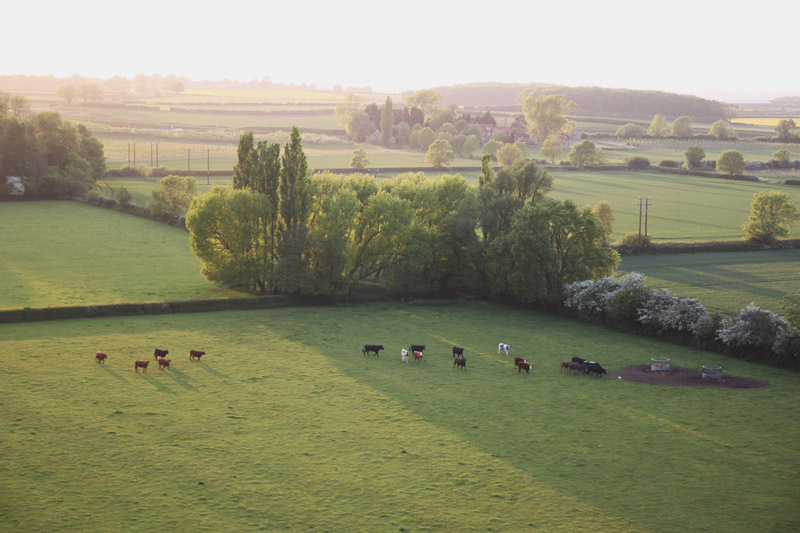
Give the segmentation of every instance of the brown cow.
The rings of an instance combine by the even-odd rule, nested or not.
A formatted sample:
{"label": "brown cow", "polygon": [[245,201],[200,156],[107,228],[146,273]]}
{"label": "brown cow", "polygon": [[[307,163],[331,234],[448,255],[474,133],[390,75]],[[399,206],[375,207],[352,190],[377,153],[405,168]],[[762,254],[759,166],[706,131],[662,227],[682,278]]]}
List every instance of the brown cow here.
{"label": "brown cow", "polygon": [[192,349],[191,351],[190,349],[190,360],[195,360],[200,361],[201,356],[205,355],[206,352]]}
{"label": "brown cow", "polygon": [[107,356],[105,353],[100,352],[96,352],[95,358],[96,362],[96,363],[103,364]]}
{"label": "brown cow", "polygon": [[169,370],[171,359],[159,358],[158,362],[159,370],[163,370],[163,368],[165,368]]}
{"label": "brown cow", "polygon": [[453,367],[454,368],[459,365],[460,369],[466,370],[466,359],[462,357],[456,357],[458,358],[454,358],[454,362]]}
{"label": "brown cow", "polygon": [[585,366],[583,363],[571,362],[570,362],[567,367],[569,371],[576,372],[584,372]]}
{"label": "brown cow", "polygon": [[142,368],[143,372],[146,372],[149,362],[148,360],[136,360],[135,363],[135,370],[137,373],[139,368]]}
{"label": "brown cow", "polygon": [[157,360],[166,356],[170,352],[167,350],[163,350],[156,348],[154,351],[154,359]]}
{"label": "brown cow", "polygon": [[521,357],[515,357],[514,360],[514,364],[515,368],[520,362],[527,362],[526,359],[525,359]]}
{"label": "brown cow", "polygon": [[561,364],[560,371],[562,371],[565,369],[569,370],[570,361],[562,361]]}
{"label": "brown cow", "polygon": [[414,355],[415,362],[422,362],[423,357],[423,353],[419,351],[413,351],[413,357]]}
{"label": "brown cow", "polygon": [[530,373],[529,372],[532,367],[532,364],[524,362],[520,362],[517,366],[518,368],[518,372],[522,373],[521,372],[522,369],[526,370],[526,373]]}

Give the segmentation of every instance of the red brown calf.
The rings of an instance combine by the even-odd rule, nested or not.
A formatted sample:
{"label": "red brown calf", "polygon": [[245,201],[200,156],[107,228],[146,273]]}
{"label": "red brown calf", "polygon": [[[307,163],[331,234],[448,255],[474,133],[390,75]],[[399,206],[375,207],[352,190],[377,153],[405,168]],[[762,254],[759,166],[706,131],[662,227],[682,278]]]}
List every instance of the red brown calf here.
{"label": "red brown calf", "polygon": [[190,360],[195,360],[200,361],[201,356],[205,355],[206,352],[192,349],[191,351],[190,349]]}
{"label": "red brown calf", "polygon": [[520,357],[515,357],[514,360],[514,364],[515,368],[520,362],[526,362],[526,360],[524,358]]}
{"label": "red brown calf", "polygon": [[415,362],[421,362],[423,358],[423,353],[419,351],[413,351],[413,355],[415,360]]}
{"label": "red brown calf", "polygon": [[525,369],[528,374],[532,366],[530,363],[523,362],[519,362],[517,366],[518,368],[518,372],[520,372],[521,374],[521,370]]}
{"label": "red brown calf", "polygon": [[165,368],[169,370],[171,359],[159,358],[158,362],[159,370],[163,370]]}
{"label": "red brown calf", "polygon": [[562,361],[561,364],[560,371],[562,371],[565,369],[569,370],[570,361]]}
{"label": "red brown calf", "polygon": [[137,373],[139,368],[142,368],[143,372],[146,372],[149,364],[149,360],[136,360],[135,363],[135,370]]}
{"label": "red brown calf", "polygon": [[100,352],[96,352],[95,358],[96,362],[96,363],[103,364],[107,356],[105,353]]}

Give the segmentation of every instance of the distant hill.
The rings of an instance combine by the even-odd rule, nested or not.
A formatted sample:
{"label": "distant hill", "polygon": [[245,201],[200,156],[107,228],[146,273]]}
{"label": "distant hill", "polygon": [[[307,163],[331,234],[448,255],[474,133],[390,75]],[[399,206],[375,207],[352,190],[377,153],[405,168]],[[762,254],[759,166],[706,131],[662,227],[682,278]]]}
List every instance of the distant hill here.
{"label": "distant hill", "polygon": [[443,96],[443,103],[489,108],[513,110],[521,110],[521,101],[520,97],[521,93],[533,94],[537,96],[547,94],[562,94],[578,105],[574,113],[585,116],[599,116],[638,119],[651,119],[656,114],[662,114],[671,119],[686,114],[696,121],[713,121],[728,117],[730,108],[728,104],[695,96],[656,91],[650,91],[593,87],[571,87],[546,84],[504,84],[486,82],[433,88]]}

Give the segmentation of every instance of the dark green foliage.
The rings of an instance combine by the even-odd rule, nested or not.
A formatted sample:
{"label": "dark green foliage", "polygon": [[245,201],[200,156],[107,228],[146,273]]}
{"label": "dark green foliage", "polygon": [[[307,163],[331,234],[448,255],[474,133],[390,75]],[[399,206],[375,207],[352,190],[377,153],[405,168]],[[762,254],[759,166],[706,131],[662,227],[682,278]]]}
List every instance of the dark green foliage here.
{"label": "dark green foliage", "polygon": [[629,156],[624,159],[625,165],[635,169],[644,169],[650,167],[650,162],[648,158],[641,156]]}
{"label": "dark green foliage", "polygon": [[680,161],[665,159],[664,159],[659,162],[659,166],[662,166],[670,168],[680,168],[682,164]]}

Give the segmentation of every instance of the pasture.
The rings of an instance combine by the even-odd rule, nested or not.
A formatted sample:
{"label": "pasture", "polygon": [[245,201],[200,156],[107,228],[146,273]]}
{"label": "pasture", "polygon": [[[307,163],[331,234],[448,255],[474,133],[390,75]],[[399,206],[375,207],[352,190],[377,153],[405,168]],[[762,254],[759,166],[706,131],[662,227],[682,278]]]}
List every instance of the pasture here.
{"label": "pasture", "polygon": [[734,252],[633,256],[623,256],[619,270],[626,272],[635,271],[644,274],[648,285],[652,288],[665,288],[679,296],[696,298],[710,310],[726,314],[738,311],[752,302],[759,306],[781,314],[780,301],[787,294],[795,292],[800,285],[800,250],[793,249],[759,252]]}
{"label": "pasture", "polygon": [[119,212],[73,202],[7,202],[0,204],[0,225],[3,229],[0,259],[0,309],[48,307],[128,302],[145,302],[210,298],[241,297],[243,293],[219,287],[201,276],[201,263],[190,250],[187,232],[164,224],[139,218]]}
{"label": "pasture", "polygon": [[[389,304],[85,320],[0,325],[0,353],[5,353],[0,391],[0,523],[8,530],[232,530],[670,531],[791,531],[800,528],[797,512],[800,426],[791,422],[798,417],[800,390],[796,374],[520,309],[476,302],[445,305]],[[770,382],[767,389],[739,390],[652,386],[616,379],[615,370],[647,362],[652,356],[669,357],[675,366],[722,365],[725,372]],[[610,374],[602,379],[559,372],[559,361],[578,355],[602,362]],[[134,359],[153,359],[153,348],[170,349],[171,371],[133,372]],[[509,342],[512,356],[524,356],[534,365],[530,375],[512,369],[511,357],[496,354],[498,341]],[[427,345],[424,363],[400,363],[400,349],[416,342]],[[464,346],[468,371],[452,370],[451,345]],[[379,357],[361,355],[363,343],[381,343],[387,348]],[[208,351],[201,363],[188,361],[190,347]],[[93,363],[97,349],[109,354],[104,366]]]}

